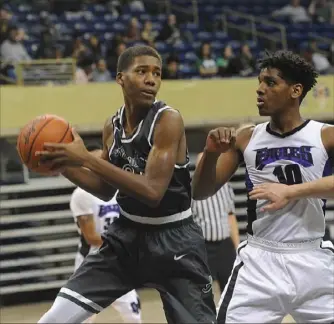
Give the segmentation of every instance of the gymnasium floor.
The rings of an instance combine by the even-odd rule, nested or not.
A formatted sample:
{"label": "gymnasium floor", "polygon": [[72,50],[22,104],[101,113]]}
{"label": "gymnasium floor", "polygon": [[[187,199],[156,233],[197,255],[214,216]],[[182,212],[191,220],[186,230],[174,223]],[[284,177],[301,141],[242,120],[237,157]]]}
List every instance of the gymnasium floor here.
{"label": "gymnasium floor", "polygon": [[[51,304],[49,301],[44,303],[34,304],[27,304],[19,306],[1,308],[0,312],[0,323],[36,323],[44,312],[47,311]],[[141,300],[142,308],[142,317],[144,323],[166,323],[158,293],[154,290],[143,290],[139,292]],[[122,323],[121,319],[116,311],[111,306],[98,315],[97,318],[96,323]],[[292,318],[286,318],[282,323],[293,323]],[[217,300],[220,295],[215,294]]]}

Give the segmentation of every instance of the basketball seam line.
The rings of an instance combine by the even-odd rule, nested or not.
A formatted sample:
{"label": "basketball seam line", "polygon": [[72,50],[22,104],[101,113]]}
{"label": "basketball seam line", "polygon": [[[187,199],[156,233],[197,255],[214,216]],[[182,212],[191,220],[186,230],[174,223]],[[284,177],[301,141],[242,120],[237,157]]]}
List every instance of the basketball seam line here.
{"label": "basketball seam line", "polygon": [[61,143],[64,139],[66,136],[68,132],[70,127],[69,123],[68,123],[66,131],[61,139],[58,143]]}
{"label": "basketball seam line", "polygon": [[31,152],[33,148],[35,142],[38,136],[45,126],[51,122],[51,121],[55,120],[55,118],[51,118],[53,119],[48,120],[39,130],[36,134],[33,140],[29,151],[28,158],[26,162],[28,164],[30,160],[31,156]]}

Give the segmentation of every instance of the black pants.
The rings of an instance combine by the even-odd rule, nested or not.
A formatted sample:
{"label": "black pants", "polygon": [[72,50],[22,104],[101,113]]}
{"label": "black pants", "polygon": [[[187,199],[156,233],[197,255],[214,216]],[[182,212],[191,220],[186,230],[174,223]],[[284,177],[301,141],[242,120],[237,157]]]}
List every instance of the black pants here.
{"label": "black pants", "polygon": [[233,267],[233,265],[236,257],[236,253],[234,245],[231,239],[232,238],[228,238],[220,241],[205,241],[208,256],[209,266],[211,272],[214,279],[218,281],[220,287],[221,293],[227,283]]}
{"label": "black pants", "polygon": [[207,263],[205,244],[201,229],[195,224],[191,218],[173,224],[154,226],[135,223],[122,216],[111,224],[104,238],[104,242],[98,253],[89,255],[68,282],[59,294],[61,297],[69,299],[92,313],[97,313],[117,299],[131,290],[143,287],[156,288],[160,293],[168,323],[216,323],[216,313],[212,290],[212,280]]}

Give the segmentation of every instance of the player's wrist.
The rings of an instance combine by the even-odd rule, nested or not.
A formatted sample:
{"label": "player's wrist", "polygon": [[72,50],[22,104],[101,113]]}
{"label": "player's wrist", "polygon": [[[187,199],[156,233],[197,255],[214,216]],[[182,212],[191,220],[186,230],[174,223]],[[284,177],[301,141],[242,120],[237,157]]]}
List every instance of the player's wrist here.
{"label": "player's wrist", "polygon": [[211,158],[215,158],[218,159],[221,153],[222,152],[218,152],[213,150],[210,150],[206,145],[203,151],[203,153]]}
{"label": "player's wrist", "polygon": [[290,185],[292,186],[287,186],[286,190],[286,194],[285,195],[288,200],[292,200],[298,198],[297,195],[298,195],[298,191],[296,187],[298,185]]}

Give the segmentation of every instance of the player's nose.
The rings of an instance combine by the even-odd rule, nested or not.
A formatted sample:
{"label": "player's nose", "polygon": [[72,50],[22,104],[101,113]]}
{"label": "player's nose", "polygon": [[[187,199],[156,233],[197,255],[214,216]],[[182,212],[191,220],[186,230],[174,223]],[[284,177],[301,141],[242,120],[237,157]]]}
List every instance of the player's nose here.
{"label": "player's nose", "polygon": [[155,81],[152,73],[149,73],[146,75],[145,82],[146,85],[155,86],[156,82]]}

